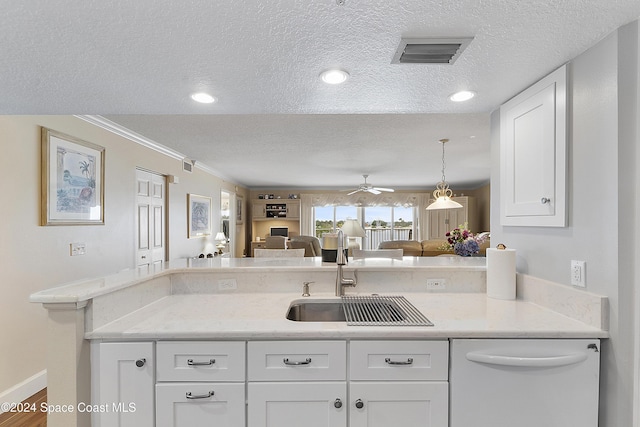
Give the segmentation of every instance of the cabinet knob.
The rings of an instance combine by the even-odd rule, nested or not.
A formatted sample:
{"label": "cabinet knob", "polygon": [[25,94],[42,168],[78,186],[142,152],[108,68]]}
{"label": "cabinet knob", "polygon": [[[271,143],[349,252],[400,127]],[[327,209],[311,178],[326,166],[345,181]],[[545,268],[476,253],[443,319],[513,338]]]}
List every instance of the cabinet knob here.
{"label": "cabinet knob", "polygon": [[357,399],[355,403],[356,408],[361,409],[364,407],[364,403],[361,399]]}
{"label": "cabinet knob", "polygon": [[541,200],[541,204],[546,204],[551,202],[551,200],[550,199],[546,197],[542,197]]}
{"label": "cabinet knob", "polygon": [[144,358],[143,358],[136,360],[136,362],[135,363],[137,367],[143,367],[145,365],[146,361],[146,359]]}
{"label": "cabinet knob", "polygon": [[338,409],[340,409],[342,406],[343,405],[341,399],[337,398],[334,402],[334,407]]}

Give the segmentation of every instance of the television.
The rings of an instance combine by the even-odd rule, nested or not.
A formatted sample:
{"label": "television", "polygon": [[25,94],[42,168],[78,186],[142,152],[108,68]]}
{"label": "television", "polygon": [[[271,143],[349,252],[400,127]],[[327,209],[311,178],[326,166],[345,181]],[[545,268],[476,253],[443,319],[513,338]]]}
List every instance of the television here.
{"label": "television", "polygon": [[283,236],[288,238],[288,227],[271,227],[270,230],[270,236]]}

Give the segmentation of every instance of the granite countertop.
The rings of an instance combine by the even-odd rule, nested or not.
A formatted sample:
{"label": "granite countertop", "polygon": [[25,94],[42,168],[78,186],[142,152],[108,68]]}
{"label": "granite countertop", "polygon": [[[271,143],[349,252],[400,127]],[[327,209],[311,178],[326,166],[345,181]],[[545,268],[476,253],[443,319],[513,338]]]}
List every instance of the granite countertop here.
{"label": "granite countertop", "polygon": [[[173,339],[177,340],[190,339],[351,339],[365,338],[369,339],[494,338],[608,338],[607,331],[583,323],[531,302],[519,300],[506,301],[488,298],[485,293],[402,293],[410,302],[435,324],[429,327],[405,326],[348,326],[343,322],[297,322],[286,320],[285,315],[292,300],[301,299],[300,293],[280,293],[202,294],[170,295],[84,335],[88,339],[122,340]],[[336,298],[329,294],[314,294],[311,298]]]}

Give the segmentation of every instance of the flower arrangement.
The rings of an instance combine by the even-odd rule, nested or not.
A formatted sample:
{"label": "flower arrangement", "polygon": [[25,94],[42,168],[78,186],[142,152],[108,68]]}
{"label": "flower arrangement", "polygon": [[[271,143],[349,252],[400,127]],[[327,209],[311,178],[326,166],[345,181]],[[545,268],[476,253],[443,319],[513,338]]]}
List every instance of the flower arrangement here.
{"label": "flower arrangement", "polygon": [[486,240],[487,236],[485,235],[475,235],[467,228],[469,223],[465,222],[464,224],[445,234],[447,238],[447,243],[443,249],[450,250],[461,256],[470,256],[479,252],[481,244]]}

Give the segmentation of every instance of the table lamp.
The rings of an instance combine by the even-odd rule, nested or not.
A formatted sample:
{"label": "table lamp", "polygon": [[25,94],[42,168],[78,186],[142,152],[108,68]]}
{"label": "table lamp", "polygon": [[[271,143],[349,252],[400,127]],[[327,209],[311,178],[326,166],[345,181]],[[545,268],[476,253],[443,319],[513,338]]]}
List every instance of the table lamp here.
{"label": "table lamp", "polygon": [[215,246],[218,250],[218,254],[222,254],[226,244],[226,237],[223,232],[218,232],[215,237],[214,240],[218,242],[219,243]]}
{"label": "table lamp", "polygon": [[353,219],[346,219],[341,229],[348,239],[348,255],[352,256],[352,249],[360,249],[360,245],[356,240],[357,237],[365,237],[366,235],[365,231],[358,221],[359,220]]}

